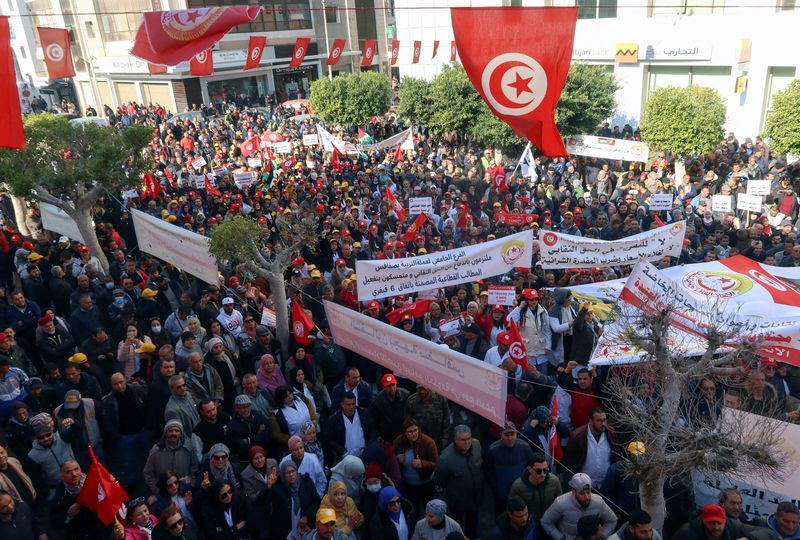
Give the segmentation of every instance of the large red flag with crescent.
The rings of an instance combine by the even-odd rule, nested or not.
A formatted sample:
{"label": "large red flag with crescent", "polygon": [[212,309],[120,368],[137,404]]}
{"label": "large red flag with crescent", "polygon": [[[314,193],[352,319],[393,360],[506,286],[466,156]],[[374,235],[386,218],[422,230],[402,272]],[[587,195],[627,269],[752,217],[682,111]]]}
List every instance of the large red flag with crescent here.
{"label": "large red flag with crescent", "polygon": [[365,67],[371,65],[376,51],[376,40],[372,39],[369,39],[364,41],[362,53],[362,61],[361,66]]}
{"label": "large red flag with crescent", "polygon": [[129,496],[113,475],[107,470],[97,458],[93,449],[90,445],[89,449],[91,464],[83,484],[76,498],[76,502],[96,514],[99,520],[106,525],[113,523],[120,509],[128,500]]}
{"label": "large red flag with crescent", "polygon": [[[451,15],[455,40],[464,67],[473,85],[495,115],[509,125],[518,135],[531,141],[548,157],[564,157],[568,155],[562,139],[555,124],[554,113],[569,70],[578,8],[549,8],[503,7],[499,8],[451,8]],[[547,32],[531,34],[530,28],[548,28]]]}
{"label": "large red flag with crescent", "polygon": [[305,346],[309,346],[313,344],[313,340],[309,338],[309,334],[316,326],[309,315],[296,300],[292,304],[292,328],[294,332],[294,337],[295,341]]}
{"label": "large red flag with crescent", "polygon": [[302,63],[307,53],[310,42],[310,38],[297,38],[296,41],[291,60],[289,64],[290,67],[295,68],[299,67]]}
{"label": "large red flag with crescent", "polygon": [[188,61],[217,42],[235,26],[253,20],[258,14],[261,8],[257,6],[233,6],[229,7],[214,7],[179,10],[146,12],[142,14],[142,21],[137,32],[131,54],[152,63],[173,66],[183,61]]}
{"label": "large red flag with crescent", "polygon": [[337,65],[341,57],[346,41],[344,38],[336,38],[331,47],[328,58],[325,64],[329,66]]}
{"label": "large red flag with crescent", "polygon": [[48,72],[48,76],[50,80],[74,77],[75,73],[71,51],[69,37],[69,33],[67,29],[37,27],[45,62]]}
{"label": "large red flag with crescent", "polygon": [[394,39],[396,40],[392,40],[391,47],[391,65],[395,65],[398,59],[399,55],[399,40]]}
{"label": "large red flag with crescent", "polygon": [[247,58],[244,70],[248,70],[258,68],[264,51],[266,43],[266,36],[250,36],[249,40]]}
{"label": "large red flag with crescent", "polygon": [[193,76],[209,76],[213,74],[213,54],[211,49],[204,50],[191,59],[190,64],[190,74]]}
{"label": "large red flag with crescent", "polygon": [[422,317],[429,309],[430,300],[423,299],[406,305],[402,307],[389,312],[386,315],[386,319],[393,325],[398,323],[404,314],[410,314],[414,317]]}
{"label": "large red flag with crescent", "polygon": [[14,148],[21,149],[27,147],[22,119],[21,108],[16,81],[13,52],[11,45],[11,38],[9,18],[0,16],[0,95],[6,96],[0,103],[0,148]]}
{"label": "large red flag with crescent", "polygon": [[512,341],[508,353],[513,362],[521,366],[526,372],[528,369],[528,358],[526,348],[520,334],[517,326],[515,322],[511,320],[509,329],[509,333]]}

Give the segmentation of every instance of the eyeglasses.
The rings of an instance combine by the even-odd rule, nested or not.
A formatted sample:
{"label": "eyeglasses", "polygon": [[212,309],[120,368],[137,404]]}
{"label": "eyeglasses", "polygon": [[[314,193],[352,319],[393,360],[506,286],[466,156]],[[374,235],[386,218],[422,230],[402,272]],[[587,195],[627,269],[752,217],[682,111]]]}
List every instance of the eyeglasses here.
{"label": "eyeglasses", "polygon": [[130,509],[132,509],[144,503],[145,501],[144,497],[138,497],[136,498],[131,500],[126,503],[126,507]]}
{"label": "eyeglasses", "polygon": [[222,490],[219,494],[219,496],[223,498],[227,498],[228,496],[232,496],[232,490],[229,490],[222,492]]}
{"label": "eyeglasses", "polygon": [[170,529],[174,530],[178,528],[184,524],[184,520],[182,517],[173,523],[166,526]]}
{"label": "eyeglasses", "polygon": [[536,474],[544,474],[549,471],[545,468],[536,468],[532,471]]}
{"label": "eyeglasses", "polygon": [[229,457],[226,455],[216,455],[212,456],[212,459],[216,461],[221,461],[226,459]]}
{"label": "eyeglasses", "polygon": [[400,501],[399,499],[396,499],[388,501],[387,505],[389,506],[393,506],[400,505]]}

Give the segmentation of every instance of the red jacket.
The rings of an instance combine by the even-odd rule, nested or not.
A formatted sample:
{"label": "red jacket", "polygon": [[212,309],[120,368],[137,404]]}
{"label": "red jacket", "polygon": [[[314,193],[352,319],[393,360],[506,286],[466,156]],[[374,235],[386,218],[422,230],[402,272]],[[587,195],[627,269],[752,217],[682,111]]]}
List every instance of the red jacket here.
{"label": "red jacket", "polygon": [[588,424],[590,415],[590,411],[594,408],[602,407],[602,404],[591,389],[586,391],[582,391],[576,388],[571,394],[572,400],[570,412],[570,418],[574,429]]}

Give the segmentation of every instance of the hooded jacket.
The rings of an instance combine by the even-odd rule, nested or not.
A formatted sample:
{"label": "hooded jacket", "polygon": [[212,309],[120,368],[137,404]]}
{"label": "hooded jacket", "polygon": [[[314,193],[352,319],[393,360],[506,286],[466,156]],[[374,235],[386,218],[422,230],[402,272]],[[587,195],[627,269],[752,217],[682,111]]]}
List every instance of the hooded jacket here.
{"label": "hooded jacket", "polygon": [[[158,489],[156,483],[160,474],[170,470],[175,471],[181,479],[191,482],[191,478],[195,475],[199,467],[199,461],[193,444],[190,437],[185,434],[182,424],[177,420],[168,420],[165,426],[161,438],[151,449],[144,468],[145,481],[152,494],[158,494]],[[170,448],[166,440],[166,432],[172,427],[178,427],[182,432],[176,448]]]}

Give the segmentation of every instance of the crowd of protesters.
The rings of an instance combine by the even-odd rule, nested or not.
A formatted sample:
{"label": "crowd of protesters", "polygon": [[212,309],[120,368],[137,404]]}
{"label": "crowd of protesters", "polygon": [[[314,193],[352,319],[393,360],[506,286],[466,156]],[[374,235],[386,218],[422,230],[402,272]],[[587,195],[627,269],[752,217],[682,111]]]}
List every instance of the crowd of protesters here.
{"label": "crowd of protesters", "polygon": [[[336,155],[302,144],[304,134],[316,133],[315,118],[302,108],[203,107],[197,117],[172,123],[164,108],[130,103],[104,114],[117,129],[135,123],[153,125],[154,185],[136,198],[109,192],[93,209],[98,238],[110,265],[106,271],[90,248],[44,230],[35,204],[27,211],[24,237],[8,216],[0,238],[0,409],[4,421],[0,454],[0,538],[5,539],[301,539],[422,540],[467,538],[660,540],[648,513],[639,508],[637,481],[621,474],[620,463],[641,445],[606,412],[605,371],[587,365],[603,324],[590,304],[576,302],[567,287],[626,276],[630,266],[574,271],[543,270],[533,257],[530,269],[441,290],[423,317],[403,316],[397,327],[510,371],[506,424],[497,427],[416,382],[401,378],[333,341],[321,300],[332,300],[387,323],[387,314],[415,300],[407,295],[359,303],[355,260],[407,257],[479,243],[521,230],[493,218],[496,211],[533,214],[532,228],[613,241],[676,220],[688,220],[681,257],[661,261],[660,266],[719,260],[739,253],[768,265],[800,266],[800,245],[796,245],[800,173],[772,155],[763,140],[725,138],[715,152],[689,160],[684,177],[675,178],[675,157],[661,152],[651,163],[621,163],[592,158],[536,159],[527,178],[510,161],[458,134],[437,137],[415,128],[415,151]],[[316,221],[319,243],[306,246],[286,270],[287,298],[309,312],[317,328],[306,346],[293,338],[286,356],[272,327],[262,324],[262,308],[275,309],[268,284],[233,264],[222,269],[218,283],[205,283],[139,249],[129,210],[134,207],[185,229],[209,236],[222,222],[243,214],[262,226],[261,246],[267,258],[284,248],[285,234],[302,218]],[[800,508],[782,501],[774,514],[755,517],[744,512],[741,492],[723,489],[718,502],[696,510],[688,476],[669,485],[666,535],[679,539],[800,539]],[[751,370],[742,389],[727,388],[708,378],[696,384],[707,417],[715,421],[723,405],[791,421],[799,419],[800,378],[794,366],[767,361]],[[132,497],[115,523],[104,526],[93,512],[75,502],[91,461],[90,446]],[[761,215],[712,212],[711,195],[741,192],[751,178],[773,181]],[[238,188],[231,173],[248,169],[239,144],[275,132],[294,149],[290,155],[264,153],[253,184]],[[411,239],[403,239],[414,215],[402,222],[385,201],[387,188],[403,203],[411,196],[432,196],[434,211]],[[531,362],[525,374],[508,358],[509,320],[517,322]],[[518,299],[514,308],[487,304],[489,282],[514,285]],[[409,127],[390,114],[363,127],[377,141]],[[654,193],[674,193],[674,211],[651,214],[647,204]],[[440,332],[439,323],[458,315],[462,320],[458,334]],[[212,175],[217,195],[196,186],[196,174]],[[563,459],[554,455],[551,426],[563,444]],[[189,164],[202,155],[208,164],[196,172]],[[356,143],[355,127],[337,134]],[[643,385],[642,399],[656,399]]]}

